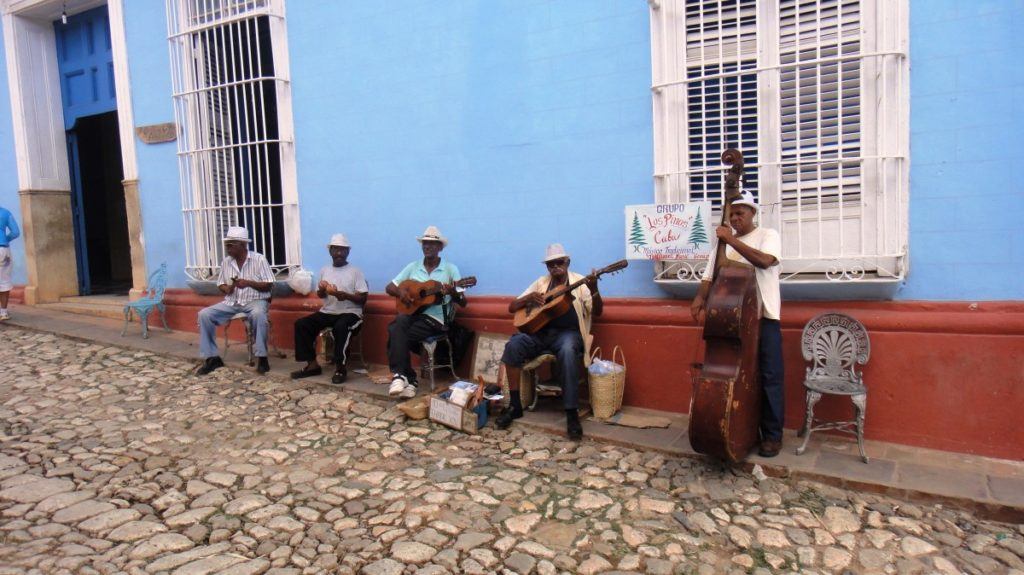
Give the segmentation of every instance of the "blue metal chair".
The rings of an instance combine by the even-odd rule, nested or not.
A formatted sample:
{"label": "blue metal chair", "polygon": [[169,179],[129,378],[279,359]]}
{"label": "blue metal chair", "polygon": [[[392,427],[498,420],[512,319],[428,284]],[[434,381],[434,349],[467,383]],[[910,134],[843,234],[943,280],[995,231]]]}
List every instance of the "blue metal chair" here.
{"label": "blue metal chair", "polygon": [[148,316],[153,309],[158,310],[164,329],[168,332],[172,331],[166,324],[165,313],[165,307],[163,300],[167,277],[165,261],[157,270],[152,273],[148,279],[146,290],[142,298],[128,303],[124,307],[125,322],[121,334],[123,338],[129,322],[131,322],[133,311],[138,314],[142,327],[142,335],[144,339],[148,338]]}

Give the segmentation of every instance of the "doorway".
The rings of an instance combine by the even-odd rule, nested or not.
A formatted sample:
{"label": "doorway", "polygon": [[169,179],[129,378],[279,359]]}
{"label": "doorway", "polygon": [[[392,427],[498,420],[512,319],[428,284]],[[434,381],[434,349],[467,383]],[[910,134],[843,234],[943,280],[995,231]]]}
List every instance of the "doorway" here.
{"label": "doorway", "polygon": [[114,294],[128,294],[132,284],[131,257],[124,189],[117,115],[115,111],[77,119],[73,130],[67,132],[72,184],[72,202],[79,273],[79,295]]}
{"label": "doorway", "polygon": [[53,22],[68,154],[72,212],[79,295],[108,294],[127,294],[132,286],[132,266],[123,178],[122,159],[113,71],[113,57],[107,6],[96,8]]}

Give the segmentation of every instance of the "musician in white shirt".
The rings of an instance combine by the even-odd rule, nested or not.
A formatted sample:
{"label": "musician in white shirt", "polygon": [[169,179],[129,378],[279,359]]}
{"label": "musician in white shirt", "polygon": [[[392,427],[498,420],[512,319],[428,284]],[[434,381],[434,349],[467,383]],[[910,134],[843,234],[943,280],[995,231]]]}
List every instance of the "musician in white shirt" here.
{"label": "musician in white shirt", "polygon": [[[751,192],[743,191],[740,198],[732,202],[729,217],[729,226],[719,226],[716,230],[718,240],[726,243],[726,259],[751,264],[755,269],[756,282],[762,303],[758,356],[758,369],[763,392],[760,428],[761,442],[758,454],[764,457],[775,457],[781,449],[784,418],[784,376],[780,319],[781,303],[779,276],[780,272],[781,238],[777,230],[757,226],[754,222],[758,207]],[[705,269],[699,290],[691,305],[691,314],[698,323],[703,323],[707,295],[710,289],[714,264],[713,258]]]}

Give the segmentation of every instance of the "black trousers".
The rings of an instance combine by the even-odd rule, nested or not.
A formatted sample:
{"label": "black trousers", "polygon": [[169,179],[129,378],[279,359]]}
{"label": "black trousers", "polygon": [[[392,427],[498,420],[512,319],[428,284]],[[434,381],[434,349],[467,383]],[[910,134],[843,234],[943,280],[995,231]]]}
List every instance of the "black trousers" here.
{"label": "black trousers", "polygon": [[413,384],[416,380],[416,374],[411,365],[410,352],[419,349],[421,342],[432,336],[446,333],[445,327],[425,314],[406,315],[400,313],[388,327],[388,337],[387,352],[391,373],[403,375]]}
{"label": "black trousers", "polygon": [[319,311],[299,319],[294,325],[295,357],[297,361],[310,361],[316,358],[315,341],[321,330],[328,327],[332,328],[334,340],[334,361],[336,366],[344,366],[347,360],[347,350],[352,336],[359,330],[363,321],[360,316],[353,314],[326,314]]}
{"label": "black trousers", "polygon": [[760,427],[762,439],[782,440],[784,417],[784,370],[783,366],[781,326],[778,320],[762,318],[760,324],[760,334],[758,355],[760,379],[763,392],[762,399],[762,410]]}

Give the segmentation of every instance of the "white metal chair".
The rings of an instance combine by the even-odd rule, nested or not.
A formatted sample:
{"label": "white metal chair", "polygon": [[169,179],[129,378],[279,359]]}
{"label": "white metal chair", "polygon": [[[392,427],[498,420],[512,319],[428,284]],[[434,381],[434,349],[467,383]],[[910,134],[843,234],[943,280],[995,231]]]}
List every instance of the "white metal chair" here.
{"label": "white metal chair", "polygon": [[[438,334],[427,338],[421,342],[421,357],[420,376],[424,378],[429,378],[432,393],[435,387],[435,372],[440,369],[447,369],[451,371],[453,378],[457,379],[458,377],[454,370],[454,359],[451,341],[446,334]],[[440,359],[437,356],[437,350],[438,344],[443,344],[447,352],[447,363],[437,363],[438,359],[444,361],[443,355]]]}
{"label": "white metal chair", "polygon": [[[863,374],[857,372],[856,366],[866,364],[870,354],[870,345],[867,331],[859,321],[847,315],[834,312],[827,312],[812,318],[803,330],[801,345],[804,360],[813,363],[807,369],[804,383],[807,407],[803,428],[798,435],[803,436],[803,443],[796,451],[798,456],[805,452],[811,433],[818,430],[835,430],[856,435],[861,457],[865,464],[869,461],[864,449],[863,431],[866,408],[867,389],[863,381]],[[850,396],[855,410],[855,420],[815,423],[813,411],[816,403],[826,394]]]}

